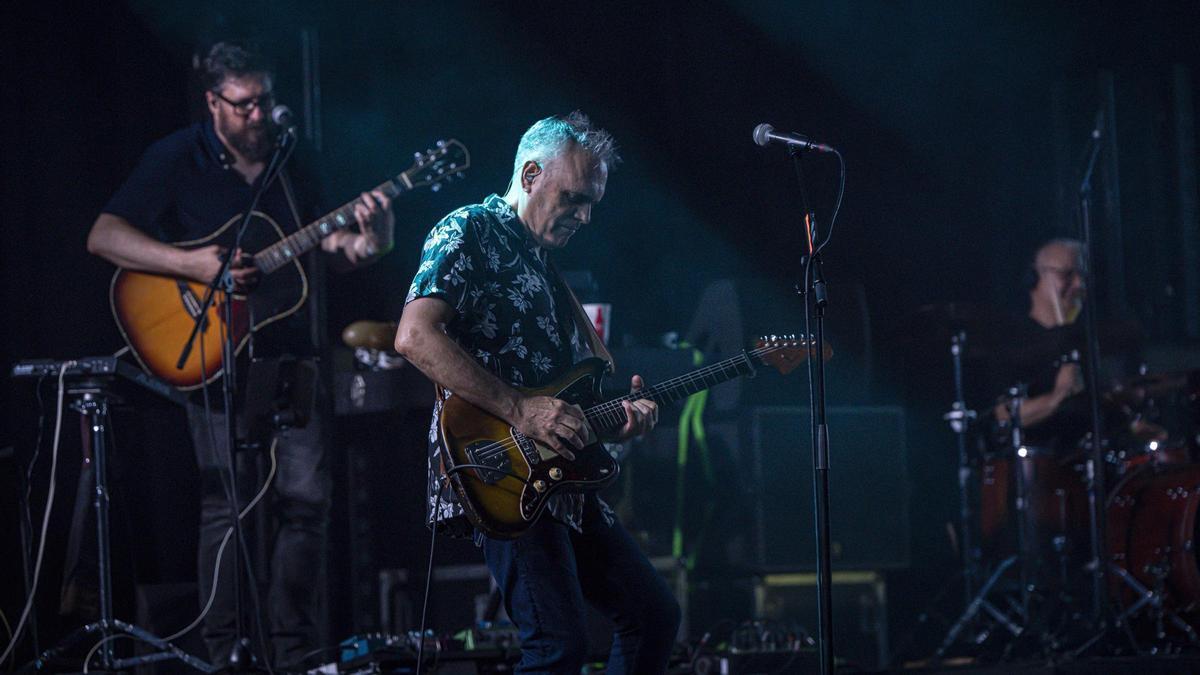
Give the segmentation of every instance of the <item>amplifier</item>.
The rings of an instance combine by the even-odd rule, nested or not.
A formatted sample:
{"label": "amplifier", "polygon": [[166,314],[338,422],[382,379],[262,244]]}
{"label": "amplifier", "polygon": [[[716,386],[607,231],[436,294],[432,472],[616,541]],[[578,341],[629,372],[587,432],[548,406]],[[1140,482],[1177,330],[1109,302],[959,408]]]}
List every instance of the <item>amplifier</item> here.
{"label": "amplifier", "polygon": [[334,354],[333,398],[336,416],[355,415],[422,408],[432,408],[434,390],[432,384],[414,365],[402,362],[398,367],[381,368],[367,368],[354,361],[353,354],[346,350],[337,350]]}
{"label": "amplifier", "polygon": [[[907,567],[910,558],[909,515],[910,486],[907,477],[903,410],[897,406],[851,406],[826,409],[830,436],[830,527],[832,563],[835,569],[883,569]],[[751,444],[755,494],[757,562],[766,571],[816,570],[813,469],[808,407],[764,406],[751,409]]]}
{"label": "amplifier", "polygon": [[[872,670],[886,666],[889,660],[886,583],[882,574],[875,571],[839,571],[832,574],[832,605],[835,660],[855,668]],[[800,624],[808,628],[810,636],[815,639],[818,626],[817,578],[815,573],[777,573],[761,576],[755,588],[755,615],[763,621]]]}

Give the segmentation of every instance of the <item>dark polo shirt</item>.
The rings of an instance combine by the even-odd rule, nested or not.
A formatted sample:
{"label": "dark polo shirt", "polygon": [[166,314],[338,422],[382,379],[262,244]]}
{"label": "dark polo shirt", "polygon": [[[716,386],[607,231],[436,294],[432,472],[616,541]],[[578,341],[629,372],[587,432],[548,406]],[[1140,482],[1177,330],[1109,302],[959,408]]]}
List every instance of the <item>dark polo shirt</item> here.
{"label": "dark polo shirt", "polygon": [[[103,212],[121,217],[152,237],[169,243],[194,242],[210,236],[247,207],[257,186],[248,184],[232,165],[234,158],[217,136],[210,120],[192,124],[154,143],[147,149],[130,175],[105,206]],[[254,335],[255,356],[273,356],[286,353],[301,356],[315,355],[309,316],[312,295],[322,285],[313,273],[312,255],[305,257],[304,264],[308,276],[310,301],[295,314],[266,326]],[[267,214],[288,234],[299,228],[280,180],[276,180],[268,187],[256,209]],[[297,209],[305,224],[319,216],[315,194],[302,182],[292,181]],[[256,225],[256,236],[246,240],[245,250],[252,254],[261,249],[265,230]],[[290,284],[292,275],[278,274],[262,280],[263,284]],[[231,240],[235,226],[225,233]],[[212,243],[226,243],[224,238]]]}

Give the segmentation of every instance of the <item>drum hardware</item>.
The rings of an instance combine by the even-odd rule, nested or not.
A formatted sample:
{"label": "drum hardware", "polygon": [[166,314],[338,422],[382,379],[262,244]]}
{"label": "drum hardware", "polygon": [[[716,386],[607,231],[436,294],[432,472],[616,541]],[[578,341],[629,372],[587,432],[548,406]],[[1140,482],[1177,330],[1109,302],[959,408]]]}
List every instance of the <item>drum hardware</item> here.
{"label": "drum hardware", "polygon": [[972,596],[978,564],[978,550],[971,535],[973,517],[969,489],[971,473],[971,467],[967,449],[967,433],[977,417],[976,411],[968,409],[964,397],[962,370],[962,358],[966,343],[967,335],[965,331],[959,330],[951,336],[951,345],[950,350],[953,366],[955,393],[955,398],[950,411],[943,415],[943,419],[948,422],[955,435],[958,454],[958,481],[960,505],[960,515],[959,537],[964,573],[964,602],[969,603]]}
{"label": "drum hardware", "polygon": [[[1154,589],[1150,590],[1125,569],[1110,561],[1109,566],[1110,574],[1131,588],[1140,599],[1119,613],[1116,618],[1118,625],[1125,625],[1145,607],[1149,607],[1153,613],[1155,624],[1155,636],[1161,640],[1167,636],[1164,624],[1164,617],[1176,628],[1186,635],[1189,643],[1193,645],[1200,645],[1200,635],[1174,611],[1164,605],[1164,584],[1167,574],[1160,566],[1154,573],[1156,581]],[[1086,649],[1090,644],[1080,648]]]}
{"label": "drum hardware", "polygon": [[[1002,561],[976,594],[970,601],[964,611],[950,628],[930,664],[936,666],[944,659],[948,650],[957,643],[960,635],[967,625],[977,617],[980,612],[985,612],[1015,637],[1022,634],[1024,627],[988,599],[993,589],[1006,573],[1010,567],[1018,562],[1018,555],[1013,555]],[[981,643],[990,637],[990,629],[985,629],[978,637],[976,642]],[[1025,620],[1021,606],[1013,606],[1010,600],[1010,609],[1015,611],[1021,620]]]}
{"label": "drum hardware", "polygon": [[[1018,557],[1022,616],[1028,617],[1030,593],[1031,595],[1030,566],[1036,553],[1030,551],[1029,522],[1029,491],[1027,472],[1019,468],[1016,473],[1016,507],[1018,522],[1017,534],[1018,540]],[[1027,386],[1022,383],[1009,389],[1005,404],[1009,414],[1010,448],[1014,456],[1018,458],[1017,463],[1029,457],[1030,453],[1023,441],[1023,429],[1021,419],[1022,401],[1027,394]]]}
{"label": "drum hardware", "polygon": [[1200,465],[1144,466],[1119,481],[1107,502],[1110,585],[1111,596],[1121,610],[1115,618],[1118,624],[1137,630],[1141,625],[1140,618],[1153,620],[1151,635],[1154,640],[1168,640],[1167,624],[1180,631],[1192,646],[1200,645],[1200,637],[1185,615],[1196,621],[1195,610],[1200,601],[1200,566],[1194,546],[1200,503]]}
{"label": "drum hardware", "polygon": [[[961,364],[966,338],[965,331],[959,331],[951,337],[951,358],[953,362],[956,398],[950,411],[943,416],[956,435],[959,454],[959,478],[961,533],[961,543],[967,599],[965,609],[948,631],[932,660],[932,664],[938,664],[944,659],[948,650],[957,643],[965,628],[983,612],[1016,637],[1023,633],[1028,619],[1028,597],[1030,589],[1026,579],[1026,564],[1021,553],[1025,547],[1023,543],[1019,546],[1018,552],[1002,561],[975,594],[971,594],[974,577],[978,569],[979,556],[970,534],[973,520],[969,490],[972,471],[967,451],[966,435],[977,416],[975,411],[967,409],[964,398]],[[1004,611],[989,599],[997,585],[1012,566],[1020,562],[1021,569],[1020,600],[1015,603],[1011,597],[1005,598],[1009,611]],[[1019,416],[1021,389],[1014,389],[1010,411],[1013,422],[1013,452],[1019,454],[1022,450]],[[981,643],[990,637],[992,629],[986,628],[976,636],[976,643]],[[1024,509],[1025,495],[1021,489],[1018,499],[1018,509]],[[1023,540],[1023,529],[1019,537]]]}

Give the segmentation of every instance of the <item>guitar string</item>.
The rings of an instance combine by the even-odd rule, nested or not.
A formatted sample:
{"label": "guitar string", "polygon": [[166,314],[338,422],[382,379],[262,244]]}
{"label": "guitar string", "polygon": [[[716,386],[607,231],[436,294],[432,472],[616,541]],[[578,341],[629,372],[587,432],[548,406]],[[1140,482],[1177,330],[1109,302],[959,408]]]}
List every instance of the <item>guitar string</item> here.
{"label": "guitar string", "polygon": [[[297,255],[283,255],[279,252],[286,248],[302,248],[306,252],[317,245],[327,234],[318,234],[321,225],[335,222],[334,230],[348,229],[354,222],[353,207],[363,200],[358,197],[328,213],[268,247],[255,256],[269,257],[270,272],[279,268]],[[385,192],[390,200],[406,191],[389,180],[374,188]],[[343,217],[339,222],[338,216]]]}
{"label": "guitar string", "polygon": [[[320,226],[335,221],[335,230],[348,229],[354,221],[353,207],[362,201],[360,196],[332,211],[265,249],[254,257],[263,256],[271,267],[266,274],[281,267],[297,255],[281,255],[282,250],[292,244],[291,248],[304,248],[305,252],[317,245],[328,233],[317,234]],[[371,189],[383,191],[391,200],[414,188],[399,184],[394,180],[389,180]],[[444,178],[450,178],[465,171],[467,166],[453,168]],[[441,157],[446,157],[447,150],[442,153]],[[344,222],[337,219],[339,215],[343,217]],[[299,247],[293,245],[301,243]],[[441,178],[434,182],[440,182]]]}
{"label": "guitar string", "polygon": [[[743,357],[735,357],[727,362],[711,365],[687,375],[676,377],[636,393],[623,396],[591,407],[584,411],[584,417],[608,424],[618,424],[624,421],[618,417],[613,417],[618,410],[624,410],[619,401],[643,399],[666,398],[667,390],[681,386],[685,387],[697,381],[707,381],[709,376],[719,371],[723,374],[730,367],[737,373],[737,362]],[[496,441],[475,452],[476,458],[489,459],[498,454],[502,454],[513,448],[520,446],[520,442],[513,440]]]}
{"label": "guitar string", "polygon": [[[618,424],[625,422],[621,417],[612,418],[613,413],[622,412],[620,402],[650,398],[654,398],[666,395],[670,389],[690,386],[698,380],[703,380],[708,387],[722,382],[710,384],[707,381],[709,377],[716,374],[725,375],[731,367],[736,377],[744,374],[738,368],[742,363],[749,362],[745,355],[740,355],[675,378],[670,379],[643,390],[613,399],[590,408],[585,413],[586,417],[601,418],[605,423]],[[747,354],[757,357],[785,348],[777,345],[750,350]],[[517,444],[512,441],[501,441],[507,446],[505,450],[510,449]],[[486,451],[494,446],[485,446],[482,450]]]}
{"label": "guitar string", "polygon": [[[623,421],[618,417],[613,421],[606,418],[622,408],[620,402],[664,395],[671,389],[692,384],[697,380],[706,380],[711,375],[724,374],[727,369],[732,367],[737,375],[742,375],[736,368],[742,362],[749,362],[748,355],[759,357],[787,347],[778,345],[756,348],[738,356],[659,383],[649,388],[599,404],[585,411],[585,417],[602,417],[607,422],[614,421],[619,423]],[[504,440],[495,442],[477,450],[474,454],[477,461],[483,461],[520,447],[520,442],[511,436]]]}
{"label": "guitar string", "polygon": [[[736,362],[745,360],[742,355],[660,383],[636,393],[637,399],[654,397],[667,394],[667,390],[680,386],[687,386],[698,380],[705,380],[719,370],[723,373],[731,365],[738,374]],[[607,423],[621,423],[620,418],[609,419],[610,415],[622,407],[618,404],[624,400],[637,400],[632,398],[636,394],[630,394],[595,406],[585,411],[585,417],[599,418]],[[477,460],[483,461],[505,453],[520,446],[520,441],[510,437],[504,440],[497,441],[478,450],[473,454]],[[763,354],[776,348],[764,348]],[[759,356],[759,349],[751,352]]]}

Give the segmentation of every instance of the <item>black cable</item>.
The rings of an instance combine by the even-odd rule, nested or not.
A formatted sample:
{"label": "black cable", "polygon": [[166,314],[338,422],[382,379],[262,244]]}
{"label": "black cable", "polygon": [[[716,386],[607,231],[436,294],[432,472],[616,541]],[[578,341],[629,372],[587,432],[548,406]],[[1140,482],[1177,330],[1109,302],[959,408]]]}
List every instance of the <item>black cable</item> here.
{"label": "black cable", "polygon": [[526,478],[509,471],[481,464],[458,464],[445,472],[445,479],[436,491],[434,508],[432,514],[430,545],[424,591],[418,640],[416,675],[420,675],[423,663],[424,646],[428,604],[430,593],[434,558],[442,494],[450,482],[450,476],[463,470],[470,469],[500,473],[518,480],[526,484],[530,483]]}
{"label": "black cable", "polygon": [[[259,588],[253,568],[253,564],[248,555],[242,555],[242,559],[250,582],[250,587],[254,609],[255,624],[258,634],[260,648],[262,652],[263,664],[269,675],[274,675],[271,663],[271,653],[266,641],[266,634],[263,628],[263,613],[259,596]],[[242,547],[245,551],[249,548],[244,539],[244,530],[241,530]]]}
{"label": "black cable", "polygon": [[425,633],[428,603],[430,592],[438,522],[438,517],[440,513],[441,496],[449,482],[448,473],[445,482],[439,486],[435,494],[435,502],[432,514],[430,546],[427,567],[419,633],[417,654],[416,675],[420,675],[422,670],[425,639]]}
{"label": "black cable", "polygon": [[[244,532],[235,522],[231,524],[239,534],[234,544],[240,551],[238,558],[245,562],[244,566],[249,578],[254,605],[255,621],[263,663],[269,673],[273,673],[269,660],[269,651],[266,646],[264,632],[262,628],[262,613],[256,576],[254,575],[249,553],[250,549],[244,537]],[[221,484],[235,519],[240,519],[239,506],[236,497],[235,468],[233,464],[236,460],[236,448],[227,447],[227,461],[223,469],[218,471]],[[208,433],[210,447],[215,454],[218,448],[212,412],[212,404],[206,380],[201,386],[206,419],[205,426]],[[200,334],[199,354],[201,365],[201,379],[205,380],[207,372],[205,342]],[[227,328],[218,315],[217,320],[223,342],[226,337],[225,332]],[[219,572],[214,578],[214,585],[219,584],[220,578]],[[228,373],[228,364],[223,364],[222,368]],[[232,414],[232,410],[224,410],[227,416]],[[234,568],[232,574],[240,574],[239,570]],[[219,558],[214,564],[219,567],[221,563]]]}
{"label": "black cable", "polygon": [[[44,438],[45,424],[45,404],[42,389],[48,374],[43,374],[38,378],[35,388],[38,409],[37,434],[33,452],[26,467],[24,484],[21,490],[22,497],[20,506],[21,510],[23,565],[23,575],[26,588],[31,587],[33,563],[33,524],[31,510],[31,503],[33,475]],[[31,612],[30,629],[29,633],[35,655],[40,653],[36,614],[36,607]],[[17,663],[14,657],[13,664]]]}
{"label": "black cable", "polygon": [[839,186],[834,208],[831,215],[827,234],[825,238],[816,248],[816,253],[820,253],[830,241],[832,237],[834,227],[842,204],[844,193],[846,173],[846,168],[844,158],[840,152],[835,149],[833,151],[839,162]]}

